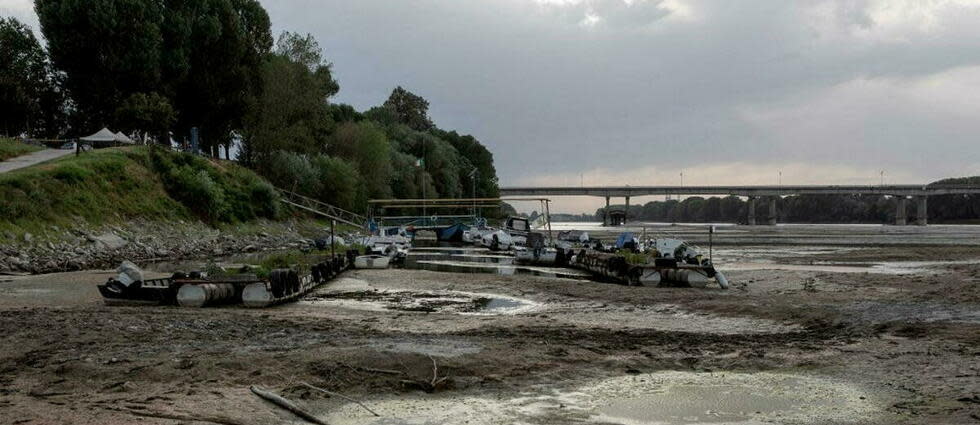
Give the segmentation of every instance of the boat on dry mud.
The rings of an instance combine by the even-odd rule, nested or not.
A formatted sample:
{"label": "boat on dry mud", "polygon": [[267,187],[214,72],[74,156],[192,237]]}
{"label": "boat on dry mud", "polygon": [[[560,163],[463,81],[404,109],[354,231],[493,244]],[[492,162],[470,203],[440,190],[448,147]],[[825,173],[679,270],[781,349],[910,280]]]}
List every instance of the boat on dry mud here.
{"label": "boat on dry mud", "polygon": [[204,272],[176,273],[167,278],[145,279],[141,270],[132,263],[125,262],[116,270],[120,273],[97,287],[107,305],[178,305],[188,307],[198,307],[221,304],[242,304],[253,307],[262,307],[294,300],[350,268],[352,254],[335,255],[309,267],[309,271],[302,273],[292,268],[274,269],[267,276],[261,277],[249,270],[241,270],[237,273],[209,276]]}

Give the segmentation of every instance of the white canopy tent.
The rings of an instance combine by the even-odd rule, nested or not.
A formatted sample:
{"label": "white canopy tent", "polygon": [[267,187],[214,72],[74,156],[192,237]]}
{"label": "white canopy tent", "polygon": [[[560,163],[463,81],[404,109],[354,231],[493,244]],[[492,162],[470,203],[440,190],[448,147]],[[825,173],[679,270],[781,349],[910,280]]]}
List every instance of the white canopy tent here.
{"label": "white canopy tent", "polygon": [[103,145],[110,144],[135,144],[136,142],[121,132],[115,133],[107,128],[103,128],[96,133],[80,139],[83,142],[87,142],[94,145],[99,144]]}
{"label": "white canopy tent", "polygon": [[122,132],[117,132],[116,134],[118,142],[128,144],[135,144],[136,142]]}
{"label": "white canopy tent", "polygon": [[96,133],[86,137],[79,139],[84,142],[93,142],[110,143],[118,141],[118,136],[110,130],[106,128],[103,128]]}

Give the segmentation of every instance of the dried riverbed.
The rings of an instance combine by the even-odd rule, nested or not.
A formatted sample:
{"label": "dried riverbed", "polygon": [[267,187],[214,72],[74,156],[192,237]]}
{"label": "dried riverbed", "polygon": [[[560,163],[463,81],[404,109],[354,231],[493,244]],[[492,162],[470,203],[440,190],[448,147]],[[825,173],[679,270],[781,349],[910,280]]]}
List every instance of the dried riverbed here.
{"label": "dried riverbed", "polygon": [[[968,244],[938,249],[930,246],[834,244],[770,245],[757,243],[758,237],[715,253],[718,262],[731,267],[727,274],[740,290],[628,287],[563,277],[439,272],[427,270],[354,271],[321,288],[301,302],[266,310],[105,307],[94,287],[111,273],[96,271],[34,276],[0,277],[0,417],[3,423],[225,423],[232,424],[299,423],[297,419],[249,393],[248,385],[265,386],[299,402],[332,424],[525,423],[533,424],[858,423],[974,423],[980,419],[980,282],[980,250]],[[364,400],[381,418],[337,397],[329,397],[304,387],[302,381]],[[874,266],[910,263],[902,273],[879,273]]]}

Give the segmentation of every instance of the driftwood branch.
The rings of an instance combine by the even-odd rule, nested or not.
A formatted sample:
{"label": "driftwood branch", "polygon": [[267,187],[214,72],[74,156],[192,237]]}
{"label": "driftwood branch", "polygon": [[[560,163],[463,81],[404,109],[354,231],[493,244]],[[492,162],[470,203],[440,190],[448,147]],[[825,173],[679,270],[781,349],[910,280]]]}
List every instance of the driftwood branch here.
{"label": "driftwood branch", "polygon": [[244,425],[246,424],[228,417],[218,416],[197,416],[185,415],[174,413],[155,412],[151,411],[139,410],[120,408],[108,408],[111,410],[130,414],[134,416],[173,420],[178,421],[211,423],[221,425]]}
{"label": "driftwood branch", "polygon": [[301,382],[301,384],[311,389],[330,395],[338,397],[357,404],[375,416],[380,417],[381,415],[377,413],[368,407],[362,402],[342,394],[331,391],[318,387],[317,387],[305,382]]}
{"label": "driftwood branch", "polygon": [[428,379],[407,380],[409,379],[400,380],[402,384],[408,387],[418,388],[430,393],[438,390],[444,387],[448,380],[449,376],[440,377],[437,362],[432,356],[428,356],[428,357],[432,363],[432,377]]}
{"label": "driftwood branch", "polygon": [[297,406],[292,402],[272,392],[259,388],[255,386],[251,386],[250,389],[256,395],[284,409],[289,411],[297,416],[315,424],[322,425],[328,425],[327,423],[319,419],[313,415]]}
{"label": "driftwood branch", "polygon": [[345,366],[351,369],[357,371],[361,371],[365,372],[382,374],[395,375],[402,375],[406,373],[396,370],[383,369],[379,369],[366,367],[356,366],[345,363],[340,363]]}
{"label": "driftwood branch", "polygon": [[436,381],[438,378],[438,368],[436,360],[430,355],[428,356],[432,364],[432,378],[430,382],[430,385],[435,389]]}

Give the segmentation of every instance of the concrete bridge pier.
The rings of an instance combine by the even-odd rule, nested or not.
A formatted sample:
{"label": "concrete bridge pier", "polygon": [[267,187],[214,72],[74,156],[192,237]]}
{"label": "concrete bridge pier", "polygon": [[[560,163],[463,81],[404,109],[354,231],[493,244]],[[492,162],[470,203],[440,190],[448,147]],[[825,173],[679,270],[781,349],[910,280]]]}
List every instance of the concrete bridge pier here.
{"label": "concrete bridge pier", "polygon": [[768,198],[768,215],[767,219],[768,225],[775,226],[778,221],[777,206],[778,196],[772,196]]}
{"label": "concrete bridge pier", "polygon": [[629,212],[630,204],[630,196],[626,196],[625,199],[625,205],[624,222],[624,226],[628,221]]}
{"label": "concrete bridge pier", "polygon": [[907,202],[908,200],[906,196],[898,196],[897,199],[896,220],[895,224],[899,226],[903,226],[907,225]]}
{"label": "concrete bridge pier", "polygon": [[605,205],[603,222],[603,226],[609,226],[610,222],[609,223],[610,216],[609,212],[610,206],[610,197],[606,195],[605,200]]}
{"label": "concrete bridge pier", "polygon": [[915,198],[917,206],[916,224],[922,226],[928,225],[928,217],[927,200],[927,196],[918,196]]}
{"label": "concrete bridge pier", "polygon": [[749,196],[747,202],[747,221],[748,225],[752,226],[756,225],[756,216],[755,212],[756,202],[756,198],[752,196]]}

